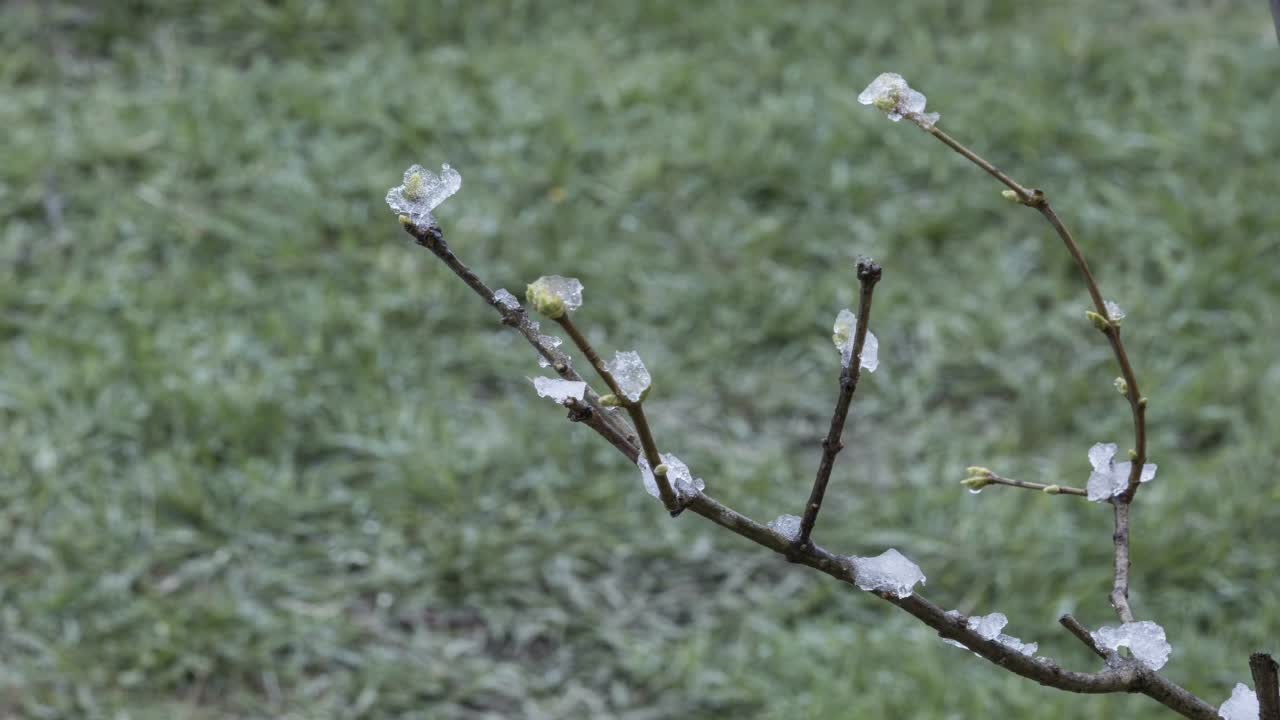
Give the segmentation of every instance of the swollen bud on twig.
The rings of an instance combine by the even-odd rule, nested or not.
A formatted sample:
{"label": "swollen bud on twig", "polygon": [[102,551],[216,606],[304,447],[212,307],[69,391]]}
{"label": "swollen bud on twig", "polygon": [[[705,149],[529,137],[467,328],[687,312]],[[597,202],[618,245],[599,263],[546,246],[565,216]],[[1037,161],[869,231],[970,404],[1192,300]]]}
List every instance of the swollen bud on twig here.
{"label": "swollen bud on twig", "polygon": [[1122,377],[1117,377],[1113,382],[1114,386],[1119,393],[1127,396],[1129,390],[1127,381]]}
{"label": "swollen bud on twig", "polygon": [[526,300],[540,314],[551,319],[559,319],[567,311],[572,311],[581,306],[583,286],[579,280],[555,275],[540,277],[526,287]]}
{"label": "swollen bud on twig", "polygon": [[1061,487],[1057,485],[1048,485],[1041,491],[1046,494],[1055,495],[1061,493]]}
{"label": "swollen bud on twig", "polygon": [[623,404],[617,395],[610,393],[599,397],[599,404],[608,407],[618,407]]}
{"label": "swollen bud on twig", "polygon": [[1130,460],[1136,460],[1138,455],[1135,449],[1130,448],[1127,452],[1128,456],[1129,456]]}
{"label": "swollen bud on twig", "polygon": [[1105,317],[1098,313],[1093,311],[1086,311],[1086,316],[1095,327],[1102,332],[1108,332],[1112,329],[1112,325]]}
{"label": "swollen bud on twig", "polygon": [[658,476],[665,477],[667,474],[669,469],[667,464],[661,463],[653,469],[654,474]]}
{"label": "swollen bud on twig", "polygon": [[1007,200],[1014,202],[1021,202],[1021,198],[1019,196],[1016,192],[1012,190],[1007,189],[1001,192],[1003,197]]}

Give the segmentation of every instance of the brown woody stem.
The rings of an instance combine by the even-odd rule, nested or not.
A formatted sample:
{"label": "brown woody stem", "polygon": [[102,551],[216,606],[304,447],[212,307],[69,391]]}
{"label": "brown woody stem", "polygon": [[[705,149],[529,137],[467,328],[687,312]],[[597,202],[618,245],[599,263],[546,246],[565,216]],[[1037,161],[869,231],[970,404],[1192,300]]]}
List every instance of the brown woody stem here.
{"label": "brown woody stem", "polygon": [[1280,679],[1276,661],[1268,654],[1259,652],[1251,654],[1249,664],[1254,683],[1255,692],[1258,699],[1260,711],[1259,720],[1280,720]]}

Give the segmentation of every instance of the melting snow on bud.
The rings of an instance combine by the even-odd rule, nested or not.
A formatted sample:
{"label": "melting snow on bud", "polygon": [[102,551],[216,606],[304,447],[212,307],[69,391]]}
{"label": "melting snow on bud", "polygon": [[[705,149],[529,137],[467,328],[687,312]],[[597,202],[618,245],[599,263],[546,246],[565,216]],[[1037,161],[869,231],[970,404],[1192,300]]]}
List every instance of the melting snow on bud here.
{"label": "melting snow on bud", "polygon": [[858,102],[865,105],[871,105],[885,112],[892,121],[896,122],[906,117],[924,128],[931,127],[940,117],[938,113],[924,113],[926,102],[926,96],[910,87],[902,76],[896,73],[881,73],[858,97]]}
{"label": "melting snow on bud", "polygon": [[[540,335],[539,340],[542,344],[552,349],[559,348],[563,343],[562,339],[556,336],[544,335]],[[538,360],[539,366],[545,368],[550,366],[551,364],[547,359],[538,353]]]}
{"label": "melting snow on bud", "polygon": [[[1088,456],[1093,469],[1087,484],[1087,496],[1089,500],[1098,502],[1122,493],[1127,489],[1132,463],[1128,461],[1116,463],[1114,457],[1118,448],[1114,443],[1097,443],[1090,448]],[[1157,464],[1148,463],[1143,465],[1139,480],[1144,483],[1154,479],[1157,471]]]}
{"label": "melting snow on bud", "polygon": [[[842,358],[842,365],[847,368],[852,361],[852,357],[857,326],[857,318],[849,309],[839,311],[833,329],[832,339]],[[860,358],[860,366],[873,373],[878,367],[878,340],[868,329]]]}
{"label": "melting snow on bud", "polygon": [[440,175],[436,175],[416,164],[405,171],[402,185],[390,189],[386,196],[386,202],[397,215],[408,215],[415,225],[435,225],[435,220],[431,212],[445,200],[460,189],[462,180],[460,174],[448,164],[442,165]]}
{"label": "melting snow on bud", "polygon": [[1114,626],[1105,626],[1090,634],[1101,647],[1114,651],[1121,647],[1128,647],[1135,658],[1154,670],[1158,670],[1165,665],[1171,652],[1171,645],[1167,642],[1164,629],[1156,623],[1149,621],[1140,621]]}
{"label": "melting snow on bud", "polygon": [[540,277],[527,286],[526,298],[536,311],[553,319],[558,318],[566,311],[574,311],[582,305],[583,284],[576,278],[552,275]]}
{"label": "melting snow on bud", "polygon": [[617,351],[613,360],[607,364],[607,368],[628,400],[638,403],[651,385],[651,377],[639,355],[633,351]]}
{"label": "melting snow on bud", "polygon": [[1109,300],[1105,300],[1104,305],[1107,315],[1112,322],[1117,322],[1126,317],[1125,311],[1115,302]]}
{"label": "melting snow on bud", "polygon": [[582,400],[586,389],[586,383],[541,377],[530,378],[539,397],[548,397],[559,403],[564,403],[567,399]]}
{"label": "melting snow on bud", "polygon": [[521,307],[519,302],[515,296],[504,288],[500,288],[494,292],[494,302],[501,307],[511,310],[517,310]]}
{"label": "melting snow on bud", "polygon": [[795,515],[785,514],[776,518],[768,523],[767,527],[771,530],[780,534],[789,541],[793,541],[797,539],[800,532],[801,518]]}
{"label": "melting snow on bud", "polygon": [[1251,690],[1243,683],[1237,683],[1234,688],[1231,697],[1218,708],[1218,715],[1226,720],[1257,720],[1260,716],[1260,706],[1255,691]]}
{"label": "melting snow on bud", "polygon": [[[681,499],[688,499],[705,489],[705,483],[700,479],[694,478],[686,465],[672,454],[664,453],[659,457],[667,467],[666,475],[668,482],[676,496]],[[655,498],[662,499],[652,470],[646,459],[641,455],[637,460],[637,465],[641,472],[643,486],[647,493]]]}
{"label": "melting snow on bud", "polygon": [[855,585],[865,591],[883,591],[899,598],[910,596],[916,583],[924,583],[926,578],[918,566],[895,549],[891,548],[880,555],[872,558],[854,557],[850,558],[855,574]]}
{"label": "melting snow on bud", "polygon": [[[1001,632],[1008,622],[1007,617],[1002,613],[997,612],[984,616],[972,616],[966,619],[966,626],[985,640],[994,640],[1017,652],[1028,655],[1033,655],[1038,649],[1038,643],[1023,643],[1020,639]],[[947,643],[957,647],[968,649],[965,645],[954,640],[944,639]]]}

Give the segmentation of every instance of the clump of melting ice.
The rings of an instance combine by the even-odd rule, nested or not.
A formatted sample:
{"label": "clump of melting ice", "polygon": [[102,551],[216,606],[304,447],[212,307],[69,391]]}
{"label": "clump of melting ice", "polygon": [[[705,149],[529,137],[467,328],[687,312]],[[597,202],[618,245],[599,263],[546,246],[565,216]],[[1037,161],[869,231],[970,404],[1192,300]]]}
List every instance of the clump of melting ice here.
{"label": "clump of melting ice", "polygon": [[910,87],[902,76],[896,73],[882,73],[858,95],[858,102],[865,105],[871,105],[885,112],[892,121],[897,122],[906,117],[924,129],[932,127],[941,116],[937,113],[925,113],[926,96]]}
{"label": "clump of melting ice", "polygon": [[[538,339],[540,343],[549,348],[554,349],[559,348],[563,343],[562,339],[556,336],[546,335],[540,335]],[[540,367],[545,368],[550,366],[551,364],[547,359],[538,353],[538,362]]]}
{"label": "clump of melting ice", "polygon": [[517,310],[521,307],[519,301],[514,295],[504,288],[500,288],[494,292],[494,302],[501,307],[511,310]]}
{"label": "clump of melting ice", "polygon": [[[1027,655],[1033,655],[1038,649],[1038,643],[1023,643],[1020,639],[1001,632],[1008,622],[1007,617],[1002,613],[997,612],[984,616],[972,616],[966,619],[966,626],[985,640],[994,640],[1015,651]],[[949,639],[944,639],[945,643],[968,650],[968,647],[957,641]]]}
{"label": "clump of melting ice", "polygon": [[[705,489],[705,483],[699,478],[694,478],[688,467],[673,454],[663,453],[659,457],[667,467],[667,476],[668,483],[679,500],[684,501],[692,498]],[[637,460],[637,465],[641,472],[643,486],[647,493],[655,498],[662,499],[652,469],[642,454]]]}
{"label": "clump of melting ice", "polygon": [[895,549],[891,548],[878,556],[869,558],[857,557],[849,558],[855,573],[855,585],[865,591],[883,591],[899,598],[911,596],[915,583],[924,583],[926,579],[919,567]]}
{"label": "clump of melting ice", "polygon": [[638,403],[651,385],[651,377],[639,355],[633,351],[616,351],[613,361],[607,363],[607,368],[628,400]]}
{"label": "clump of melting ice", "polygon": [[795,515],[785,514],[776,518],[768,523],[767,527],[771,530],[780,534],[788,541],[795,541],[799,536],[801,524],[801,518]]}
{"label": "clump of melting ice", "polygon": [[1104,306],[1106,313],[1110,320],[1118,324],[1119,321],[1126,317],[1125,311],[1116,303],[1109,300],[1104,300]]}
{"label": "clump of melting ice", "polygon": [[442,165],[440,175],[436,175],[416,163],[405,171],[402,185],[390,189],[386,196],[386,202],[397,215],[407,215],[415,225],[433,225],[437,224],[431,212],[446,199],[457,192],[461,186],[461,175],[448,164]]}
{"label": "clump of melting ice", "polygon": [[[1122,493],[1127,489],[1132,463],[1128,461],[1116,463],[1114,457],[1118,449],[1115,443],[1097,443],[1090,448],[1088,456],[1093,469],[1087,483],[1087,496],[1089,500],[1099,502]],[[1144,483],[1154,479],[1157,471],[1157,465],[1152,463],[1143,464],[1139,480]]]}
{"label": "clump of melting ice", "polygon": [[535,308],[539,312],[554,318],[558,317],[565,311],[574,311],[582,305],[583,284],[576,278],[556,275],[541,276],[527,287],[526,298]]}
{"label": "clump of melting ice", "polygon": [[[847,368],[851,364],[857,326],[857,318],[849,309],[843,309],[838,314],[833,329],[832,339],[842,358],[842,365]],[[878,340],[868,329],[860,358],[860,366],[873,373],[878,367]]]}
{"label": "clump of melting ice", "polygon": [[1226,720],[1257,720],[1260,716],[1260,706],[1256,693],[1242,683],[1237,683],[1233,689],[1231,697],[1218,708],[1218,715]]}
{"label": "clump of melting ice", "polygon": [[1128,647],[1135,658],[1154,670],[1158,670],[1166,664],[1172,649],[1166,638],[1164,629],[1159,625],[1150,621],[1140,621],[1114,626],[1105,626],[1090,634],[1101,647],[1114,651],[1121,647]]}
{"label": "clump of melting ice", "polygon": [[535,377],[530,379],[540,397],[548,397],[559,403],[563,403],[569,399],[581,401],[584,396],[587,385],[583,382],[571,381],[542,377]]}

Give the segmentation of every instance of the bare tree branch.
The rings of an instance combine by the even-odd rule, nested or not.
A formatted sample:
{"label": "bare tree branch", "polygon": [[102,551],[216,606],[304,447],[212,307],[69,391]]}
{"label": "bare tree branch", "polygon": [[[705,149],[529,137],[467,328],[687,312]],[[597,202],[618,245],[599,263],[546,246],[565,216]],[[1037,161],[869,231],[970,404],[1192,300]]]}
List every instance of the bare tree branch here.
{"label": "bare tree branch", "polygon": [[1254,687],[1260,710],[1259,720],[1280,720],[1280,679],[1276,661],[1268,654],[1259,652],[1251,654],[1249,664],[1254,683]]}
{"label": "bare tree branch", "polygon": [[874,290],[882,275],[882,268],[869,258],[860,258],[857,264],[857,276],[860,282],[860,301],[850,361],[842,366],[839,380],[840,388],[837,401],[827,435],[822,444],[823,452],[808,502],[805,507],[795,544],[798,549],[809,543],[837,455],[843,448],[842,434],[848,413],[861,373],[861,358],[870,322],[870,315]]}
{"label": "bare tree branch", "polygon": [[1018,480],[1001,476],[985,468],[970,468],[970,472],[975,474],[961,482],[975,491],[979,490],[988,485],[999,485],[1039,491],[1051,495],[1058,495],[1058,494],[1087,497],[1088,493],[1083,489],[1055,484],[1045,484]]}

